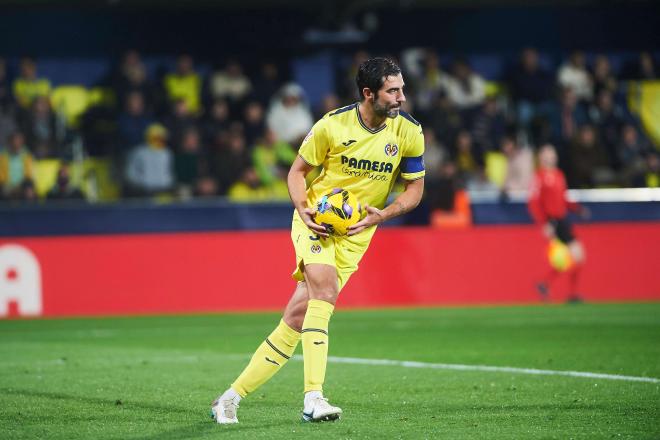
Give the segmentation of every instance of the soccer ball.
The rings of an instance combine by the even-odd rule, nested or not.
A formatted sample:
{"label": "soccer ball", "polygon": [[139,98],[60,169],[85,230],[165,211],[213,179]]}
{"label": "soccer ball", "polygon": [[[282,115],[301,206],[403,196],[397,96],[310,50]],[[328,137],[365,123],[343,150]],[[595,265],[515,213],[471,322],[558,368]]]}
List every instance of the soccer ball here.
{"label": "soccer ball", "polygon": [[556,239],[554,239],[549,242],[547,250],[547,254],[550,265],[556,270],[562,272],[566,271],[572,266],[573,262],[570,251],[567,245]]}
{"label": "soccer ball", "polygon": [[339,188],[335,188],[329,193],[325,195],[317,202],[316,207],[315,222],[320,225],[325,226],[328,232],[333,235],[345,235],[348,231],[348,227],[355,224],[360,220],[362,213],[362,208],[355,195],[349,191]]}

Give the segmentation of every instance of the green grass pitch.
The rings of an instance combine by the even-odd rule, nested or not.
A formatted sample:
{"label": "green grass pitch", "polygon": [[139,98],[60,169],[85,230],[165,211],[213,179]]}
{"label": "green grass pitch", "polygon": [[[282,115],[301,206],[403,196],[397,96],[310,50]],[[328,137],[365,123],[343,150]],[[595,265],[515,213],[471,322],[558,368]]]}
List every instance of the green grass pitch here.
{"label": "green grass pitch", "polygon": [[[328,364],[325,394],[345,411],[342,420],[332,423],[304,424],[299,421],[302,404],[302,361],[294,359],[272,380],[240,404],[238,425],[218,426],[208,416],[210,402],[237,376],[252,352],[277,323],[279,316],[271,313],[88,319],[22,320],[0,321],[0,439],[44,438],[49,439],[317,438],[496,439],[542,438],[547,439],[660,439],[660,383],[484,371],[462,371],[383,365]],[[334,356],[575,371],[660,378],[660,303],[559,306],[399,309],[336,312],[330,325],[330,354]]]}

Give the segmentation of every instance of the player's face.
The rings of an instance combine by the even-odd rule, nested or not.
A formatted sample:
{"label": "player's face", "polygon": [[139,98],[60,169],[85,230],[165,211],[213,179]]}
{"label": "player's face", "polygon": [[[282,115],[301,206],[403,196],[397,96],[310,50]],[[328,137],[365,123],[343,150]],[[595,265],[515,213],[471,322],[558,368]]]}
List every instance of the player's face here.
{"label": "player's face", "polygon": [[395,118],[398,114],[401,106],[406,100],[403,90],[405,85],[401,74],[398,75],[386,77],[382,86],[375,95],[372,95],[374,113],[381,117]]}
{"label": "player's face", "polygon": [[554,168],[557,163],[557,156],[553,148],[543,148],[539,154],[539,162],[542,168]]}

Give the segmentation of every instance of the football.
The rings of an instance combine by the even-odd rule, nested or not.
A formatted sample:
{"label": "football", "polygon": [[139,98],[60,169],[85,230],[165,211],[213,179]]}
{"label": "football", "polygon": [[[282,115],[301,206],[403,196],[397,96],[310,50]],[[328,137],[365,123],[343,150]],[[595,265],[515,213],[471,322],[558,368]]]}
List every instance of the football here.
{"label": "football", "polygon": [[348,232],[348,227],[355,224],[360,220],[362,213],[362,209],[361,205],[354,194],[347,190],[336,188],[329,193],[325,195],[317,202],[316,207],[315,222],[320,225],[325,226],[327,230],[330,234],[339,236],[344,235]]}
{"label": "football", "polygon": [[547,253],[548,259],[551,266],[558,271],[563,272],[571,268],[573,261],[568,246],[557,239],[553,239],[548,243]]}

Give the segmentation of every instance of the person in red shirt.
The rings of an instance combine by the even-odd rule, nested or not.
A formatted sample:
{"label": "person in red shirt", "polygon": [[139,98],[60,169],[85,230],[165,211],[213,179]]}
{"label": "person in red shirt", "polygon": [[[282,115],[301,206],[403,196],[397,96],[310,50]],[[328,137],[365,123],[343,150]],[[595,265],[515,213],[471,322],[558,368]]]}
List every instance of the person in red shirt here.
{"label": "person in red shirt", "polygon": [[[573,264],[569,271],[570,281],[570,287],[569,302],[581,302],[583,298],[578,294],[577,287],[580,273],[585,262],[585,248],[573,233],[571,224],[568,218],[569,211],[576,212],[583,217],[588,217],[589,213],[587,209],[573,201],[567,199],[567,186],[564,174],[557,166],[557,153],[552,145],[546,144],[540,148],[538,155],[539,167],[535,175],[528,201],[529,211],[536,224],[542,225],[544,235],[550,240],[557,239],[568,246],[572,258]],[[555,268],[551,268],[548,274],[537,285],[537,289],[544,300],[548,299],[550,292],[550,285],[559,273]]]}

